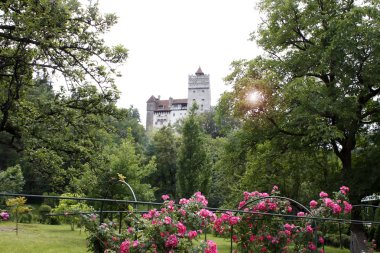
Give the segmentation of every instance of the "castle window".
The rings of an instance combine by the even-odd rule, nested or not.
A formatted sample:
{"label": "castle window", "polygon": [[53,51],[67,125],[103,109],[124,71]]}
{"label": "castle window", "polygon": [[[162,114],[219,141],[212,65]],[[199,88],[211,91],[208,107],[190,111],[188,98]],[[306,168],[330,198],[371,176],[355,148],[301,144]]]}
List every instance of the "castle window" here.
{"label": "castle window", "polygon": [[202,101],[205,101],[205,99],[202,99]]}
{"label": "castle window", "polygon": [[173,116],[175,116],[175,113],[173,113]]}
{"label": "castle window", "polygon": [[205,92],[203,89],[202,92]]}
{"label": "castle window", "polygon": [[193,90],[193,94],[194,93],[197,91]]}
{"label": "castle window", "polygon": [[203,112],[203,104],[201,104],[201,109]]}

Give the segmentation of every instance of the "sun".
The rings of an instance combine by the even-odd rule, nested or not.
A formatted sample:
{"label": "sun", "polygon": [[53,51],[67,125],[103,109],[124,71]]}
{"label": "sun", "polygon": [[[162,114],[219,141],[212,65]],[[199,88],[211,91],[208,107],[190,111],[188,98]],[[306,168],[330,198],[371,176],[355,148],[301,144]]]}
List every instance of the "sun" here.
{"label": "sun", "polygon": [[261,92],[257,91],[253,91],[253,92],[248,93],[247,98],[248,102],[253,103],[251,104],[256,104],[262,100],[263,98],[263,96]]}

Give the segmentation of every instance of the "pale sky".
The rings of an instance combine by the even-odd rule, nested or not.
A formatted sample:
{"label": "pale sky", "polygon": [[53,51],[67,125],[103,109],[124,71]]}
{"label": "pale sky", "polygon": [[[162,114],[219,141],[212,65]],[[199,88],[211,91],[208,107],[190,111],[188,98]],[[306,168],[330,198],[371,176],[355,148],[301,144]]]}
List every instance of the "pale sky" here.
{"label": "pale sky", "polygon": [[188,75],[195,73],[200,65],[205,74],[210,74],[212,105],[216,105],[221,93],[228,89],[222,79],[230,73],[229,68],[231,61],[239,59],[252,59],[260,53],[254,42],[248,40],[250,33],[256,29],[260,19],[256,6],[257,0],[114,0],[99,0],[101,13],[115,13],[119,18],[119,22],[106,36],[107,44],[123,44],[129,51],[129,56],[125,65],[120,68],[123,77],[117,79],[117,86],[122,93],[118,106],[126,108],[132,105],[139,110],[141,117],[141,122],[145,127],[146,109],[146,102],[151,95],[161,95],[161,99],[176,98],[187,98]]}

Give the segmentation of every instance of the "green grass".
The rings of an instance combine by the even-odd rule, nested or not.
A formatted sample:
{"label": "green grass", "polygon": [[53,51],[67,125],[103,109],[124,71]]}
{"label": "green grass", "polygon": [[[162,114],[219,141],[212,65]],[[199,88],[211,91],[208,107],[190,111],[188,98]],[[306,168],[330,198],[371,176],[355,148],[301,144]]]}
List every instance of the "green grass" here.
{"label": "green grass", "polygon": [[70,225],[56,225],[28,224],[19,224],[19,233],[17,237],[15,231],[15,223],[11,222],[0,222],[0,252],[13,253],[27,252],[30,253],[84,253],[87,251],[85,238],[86,236],[84,232],[80,233],[79,230],[75,231],[70,231]]}
{"label": "green grass", "polygon": [[[27,252],[30,253],[84,253],[87,251],[85,239],[86,235],[83,231],[80,234],[79,230],[75,231],[70,231],[70,225],[53,225],[31,224],[20,224],[19,236],[16,236],[14,229],[16,225],[12,222],[0,222],[0,252],[13,253]],[[208,240],[213,240],[218,246],[218,253],[230,253],[230,240],[210,235],[206,235]],[[342,250],[330,247],[325,247],[325,253],[350,253],[347,249]],[[203,240],[203,235],[198,239]]]}

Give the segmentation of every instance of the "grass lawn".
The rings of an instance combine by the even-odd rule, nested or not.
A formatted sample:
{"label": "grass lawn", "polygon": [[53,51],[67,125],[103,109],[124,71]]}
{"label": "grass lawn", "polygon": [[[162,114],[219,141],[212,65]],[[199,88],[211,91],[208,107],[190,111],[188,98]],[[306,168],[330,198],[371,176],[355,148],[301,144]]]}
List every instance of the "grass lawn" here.
{"label": "grass lawn", "polygon": [[31,253],[84,253],[87,251],[85,238],[86,236],[84,232],[80,233],[79,230],[75,231],[70,231],[70,225],[53,225],[31,224],[19,224],[19,233],[17,237],[15,231],[15,223],[11,222],[0,222],[0,252],[9,253],[20,253],[24,252]]}
{"label": "grass lawn", "polygon": [[[70,225],[53,225],[31,224],[19,224],[19,234],[17,237],[14,230],[16,224],[12,222],[0,222],[0,252],[13,253],[19,253],[23,252],[32,253],[83,253],[87,252],[85,239],[86,235],[83,231],[80,234],[79,230],[75,231],[70,231]],[[218,253],[230,253],[230,241],[225,239],[208,235],[207,240],[213,240],[218,246]],[[349,253],[349,250],[342,250],[330,247],[325,247],[325,253]],[[201,235],[200,240],[205,239]]]}

